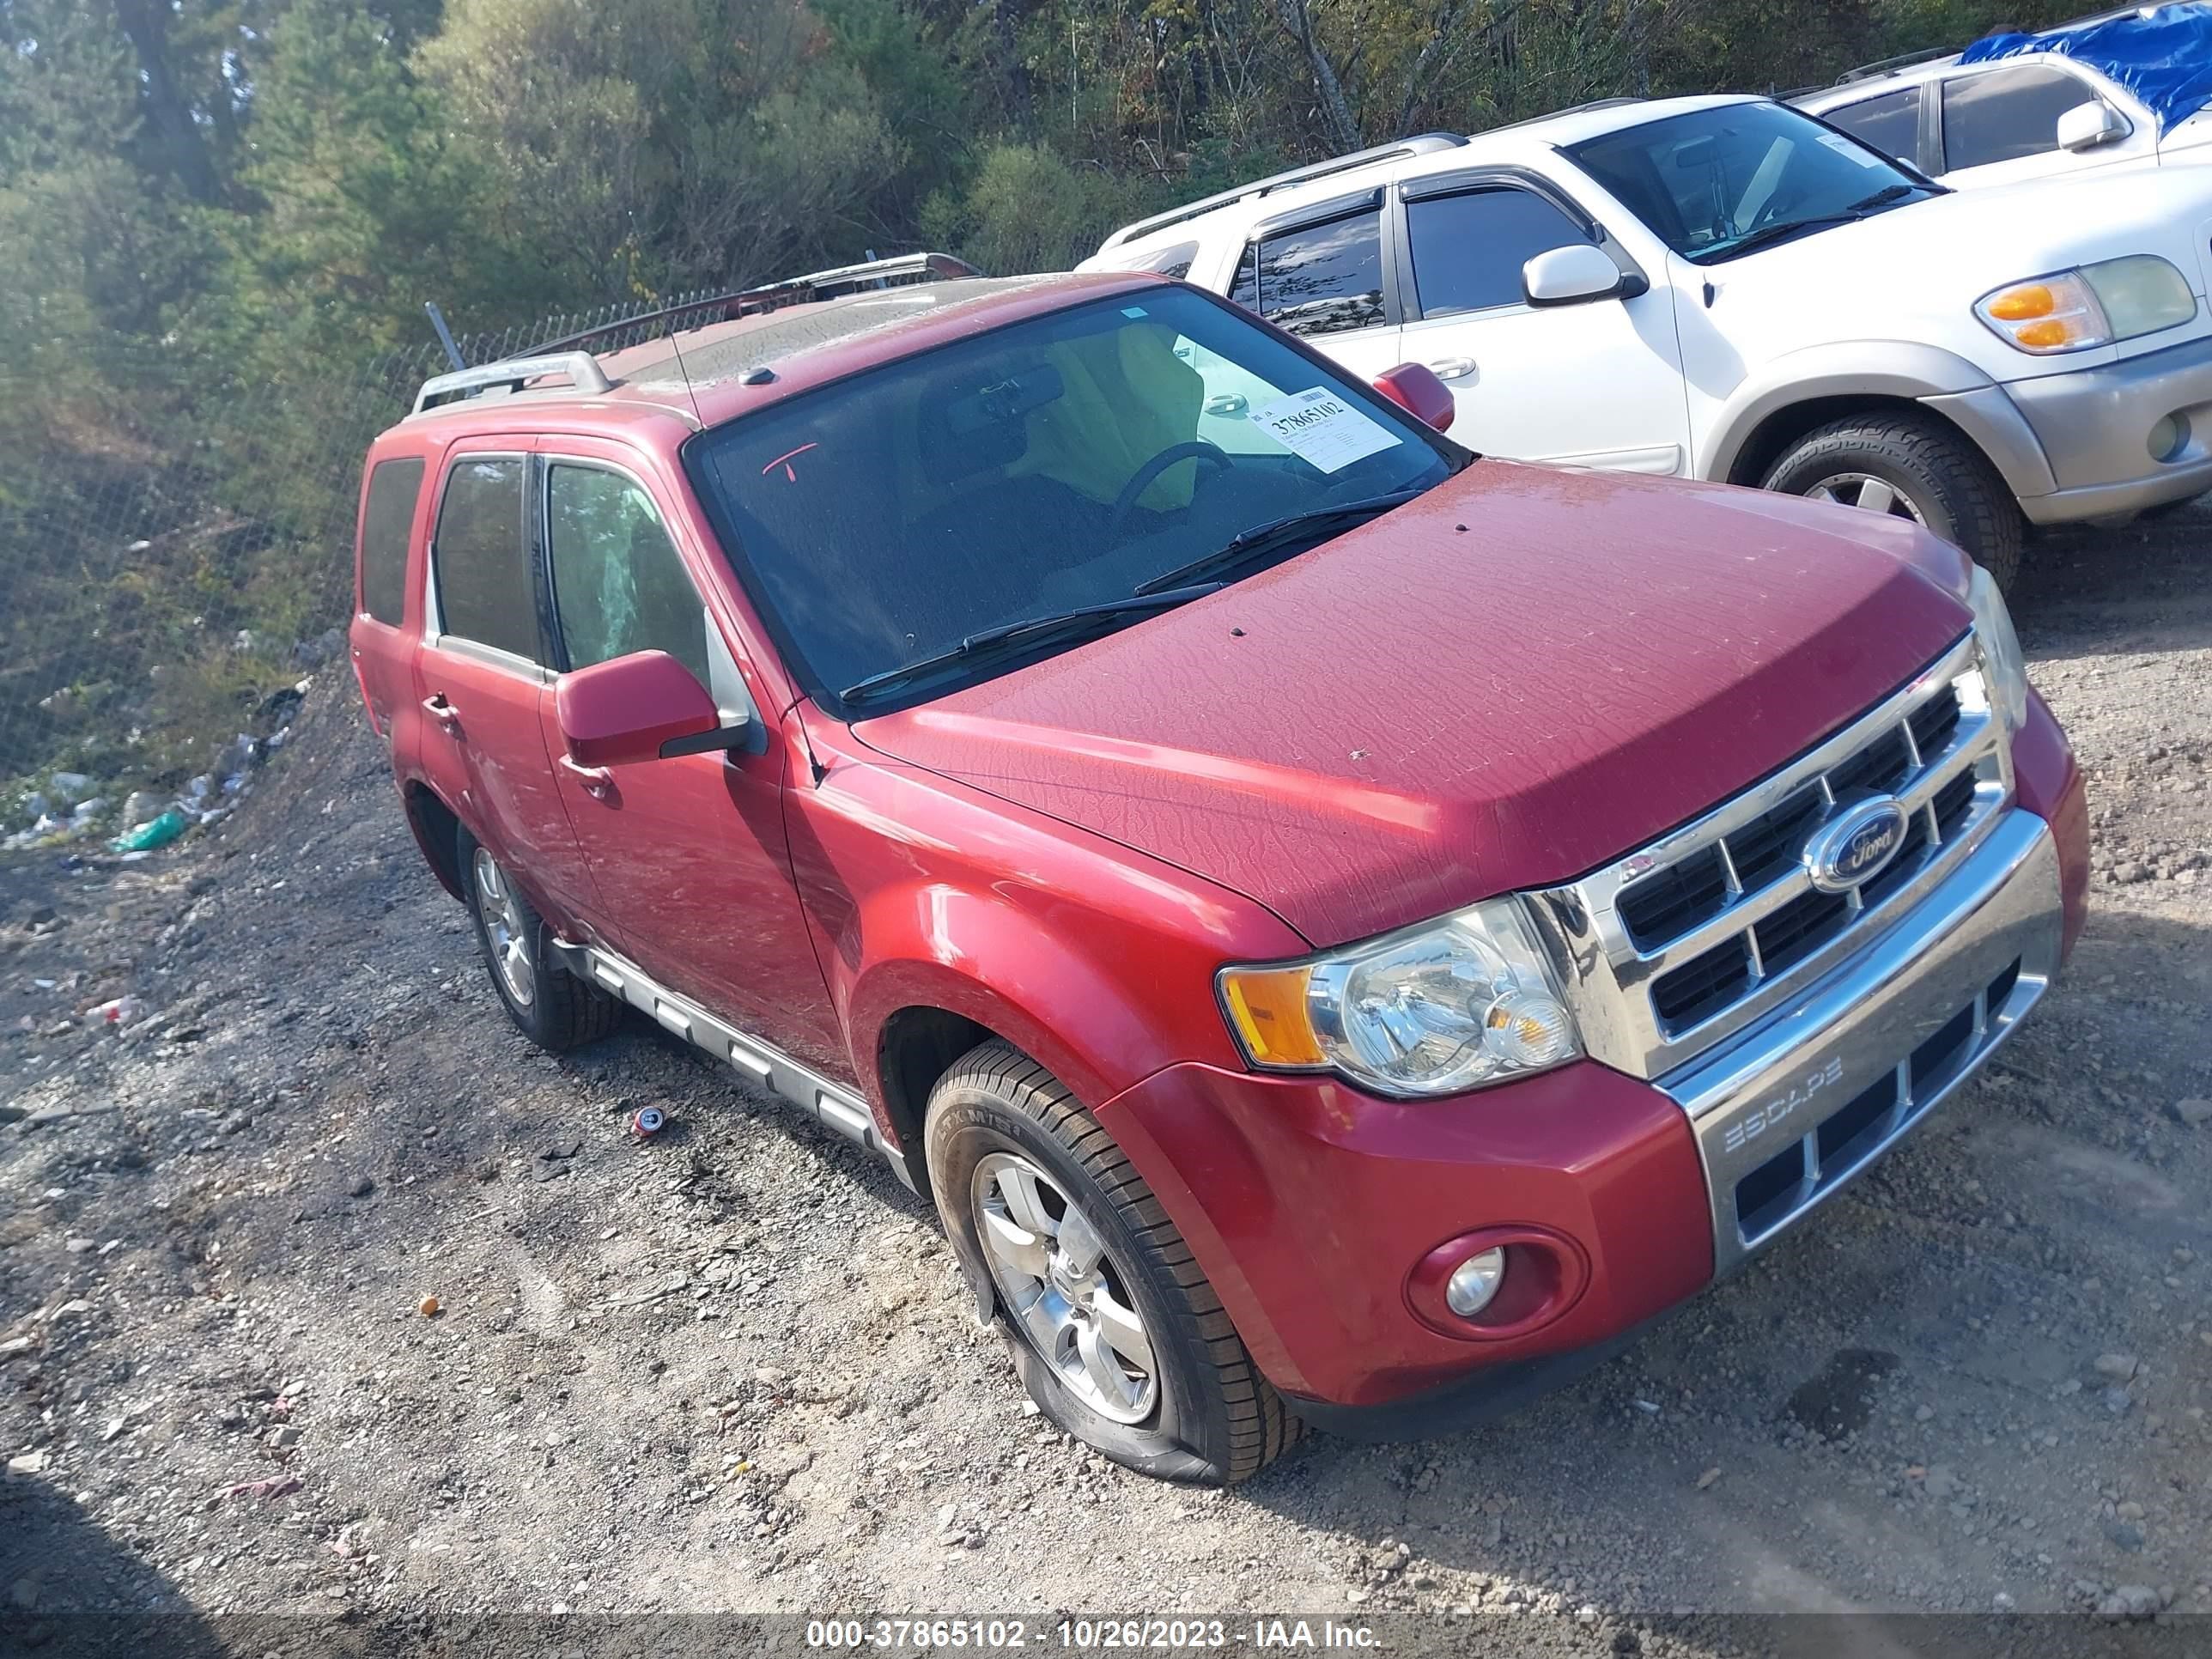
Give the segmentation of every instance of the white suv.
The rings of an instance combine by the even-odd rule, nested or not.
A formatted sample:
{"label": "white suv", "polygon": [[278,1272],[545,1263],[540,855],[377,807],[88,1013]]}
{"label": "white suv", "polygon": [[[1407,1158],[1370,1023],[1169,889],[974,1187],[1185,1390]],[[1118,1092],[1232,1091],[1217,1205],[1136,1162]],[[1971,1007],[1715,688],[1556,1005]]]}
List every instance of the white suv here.
{"label": "white suv", "polygon": [[[1084,269],[1155,269],[1231,296],[1370,378],[1405,359],[1425,362],[1455,393],[1455,438],[1504,457],[1753,484],[1911,518],[1964,547],[2003,582],[2018,568],[2023,526],[2139,512],[2212,490],[2212,319],[2204,304],[2212,169],[2170,169],[1954,194],[1796,110],[1762,99],[1708,97],[1594,106],[1468,139],[1434,134],[1263,181],[1117,231]],[[1224,428],[1242,415],[1237,387],[1208,386],[1208,413]]]}
{"label": "white suv", "polygon": [[1923,54],[1856,70],[1833,87],[1793,95],[1790,102],[1957,188],[2006,183],[2078,170],[2212,160],[2212,82],[2201,70],[2212,52],[2212,6],[2188,3],[2129,9],[2038,33],[1990,36],[1958,52]]}

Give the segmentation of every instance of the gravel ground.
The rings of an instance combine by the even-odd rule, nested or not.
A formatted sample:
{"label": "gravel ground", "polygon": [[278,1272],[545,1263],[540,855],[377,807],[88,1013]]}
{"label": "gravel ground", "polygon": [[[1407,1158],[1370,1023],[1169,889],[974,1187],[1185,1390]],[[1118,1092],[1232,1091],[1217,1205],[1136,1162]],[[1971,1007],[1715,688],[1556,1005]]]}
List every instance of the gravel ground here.
{"label": "gravel ground", "polygon": [[[197,1613],[304,1613],[330,1622],[493,1611],[1296,1610],[1447,1621],[1500,1614],[1597,1652],[1663,1645],[1653,1621],[1734,1611],[2077,1609],[2212,1613],[2212,1163],[2208,758],[2212,744],[2212,516],[2193,511],[2155,526],[2044,540],[2014,605],[2040,685],[2069,728],[2090,775],[2099,842],[2094,915],[2069,975],[1994,1068],[1821,1217],[1595,1375],[1512,1420],[1432,1444],[1362,1449],[1315,1436],[1261,1480],[1226,1494],[1148,1483],[1073,1448],[1031,1415],[993,1337],[973,1328],[928,1213],[883,1169],[641,1024],[578,1056],[548,1058],[510,1032],[476,957],[465,917],[422,868],[343,675],[325,673],[249,805],[210,839],[144,862],[58,877],[51,861],[0,872],[1,1648],[70,1607],[163,1595]],[[149,1012],[118,1032],[69,1023],[76,1011],[131,991]],[[645,1103],[674,1120],[650,1145],[624,1129]]]}

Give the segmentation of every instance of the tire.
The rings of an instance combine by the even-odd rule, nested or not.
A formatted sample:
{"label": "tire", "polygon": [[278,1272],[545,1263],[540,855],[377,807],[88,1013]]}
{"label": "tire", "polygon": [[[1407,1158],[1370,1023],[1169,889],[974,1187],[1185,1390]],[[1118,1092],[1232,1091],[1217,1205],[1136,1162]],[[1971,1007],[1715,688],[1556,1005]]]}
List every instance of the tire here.
{"label": "tire", "polygon": [[622,1004],[605,992],[567,971],[550,949],[550,929],[490,854],[463,827],[457,833],[458,863],[477,937],[493,987],[517,1028],[531,1041],[550,1052],[562,1052],[611,1035],[619,1023]]}
{"label": "tire", "polygon": [[1989,572],[2001,591],[2009,591],[2021,568],[2025,526],[2017,503],[1989,461],[1953,430],[1928,416],[1854,416],[1817,428],[1798,441],[1771,468],[1762,483],[1765,489],[1858,504],[1858,494],[1871,483],[1876,495],[1887,489],[1896,500],[1887,511],[1918,520],[1933,533],[1956,544]]}
{"label": "tire", "polygon": [[[1116,1144],[1051,1074],[1008,1044],[994,1040],[966,1054],[932,1091],[924,1132],[932,1190],[957,1249],[990,1271],[1000,1328],[1024,1385],[1046,1419],[1124,1468],[1157,1477],[1221,1486],[1253,1476],[1300,1437],[1302,1425],[1259,1372],[1183,1240]],[[1105,1367],[1119,1376],[1121,1394],[1106,1403],[1090,1350],[1111,1340],[1128,1345],[1127,1316],[1133,1312],[1153,1363],[1147,1370],[1109,1348]],[[1030,1318],[1018,1305],[1024,1276],[1006,1261],[1008,1231],[1034,1239],[1062,1277],[1034,1279]],[[1068,1321],[1057,1344],[1075,1379],[1047,1355],[1038,1332],[1052,1322],[1052,1308],[1076,1305],[1060,1288],[1087,1277],[1089,1304]],[[1026,1169],[1042,1176],[1036,1191],[1058,1233],[1020,1228],[1018,1200],[1008,1204]],[[1079,1272],[1096,1243],[1095,1270]],[[994,1243],[987,1249],[983,1227],[994,1229]],[[1066,1207],[1050,1218],[1055,1198]]]}

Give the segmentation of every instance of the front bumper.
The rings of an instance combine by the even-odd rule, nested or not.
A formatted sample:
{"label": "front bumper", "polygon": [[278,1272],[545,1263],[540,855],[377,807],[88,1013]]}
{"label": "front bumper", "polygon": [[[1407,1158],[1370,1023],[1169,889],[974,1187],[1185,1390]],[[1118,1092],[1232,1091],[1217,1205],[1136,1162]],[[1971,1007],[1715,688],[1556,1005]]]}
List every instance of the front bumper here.
{"label": "front bumper", "polygon": [[[1101,1105],[1098,1113],[1182,1231],[1261,1370],[1304,1414],[1328,1429],[1373,1439],[1432,1434],[1510,1408],[1614,1352],[1629,1334],[1711,1282],[1835,1192],[1972,1074],[2044,991],[2079,928],[2087,877],[2087,811],[2079,774],[2055,723],[2039,701],[2013,748],[2019,805],[1959,868],[1875,942],[1722,1047],[1652,1084],[1586,1060],[1507,1086],[1427,1104],[1382,1101],[1331,1079],[1234,1073],[1193,1064],[1168,1068]],[[1408,1285],[1415,1265],[1443,1243],[1482,1229],[1523,1230],[1554,1241],[1581,1268],[1570,1293],[1536,1322],[1497,1334],[1445,1331],[1415,1312]]]}
{"label": "front bumper", "polygon": [[[2053,492],[2022,497],[2021,505],[2031,521],[2046,525],[2133,512],[2212,491],[2212,337],[2126,358],[2106,366],[2012,382],[2003,387],[2043,447],[2057,486]],[[2187,422],[2190,434],[2168,458],[2154,459],[2148,445],[2154,426],[2168,416]]]}
{"label": "front bumper", "polygon": [[1659,1080],[1692,1121],[1706,1176],[1717,1274],[1724,1274],[1827,1198],[1924,1117],[1978,1069],[2047,989],[2063,955],[2063,890],[2057,843],[2043,819],[2014,809],[1936,890],[1880,939],[1733,1040]]}

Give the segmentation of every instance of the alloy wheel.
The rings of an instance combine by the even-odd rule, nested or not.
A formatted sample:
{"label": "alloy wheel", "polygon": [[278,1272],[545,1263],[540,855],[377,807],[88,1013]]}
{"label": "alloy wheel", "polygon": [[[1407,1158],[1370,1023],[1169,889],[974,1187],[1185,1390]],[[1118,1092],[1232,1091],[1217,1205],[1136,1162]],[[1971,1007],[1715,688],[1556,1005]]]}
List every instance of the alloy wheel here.
{"label": "alloy wheel", "polygon": [[974,1173],[971,1194],[980,1240],[997,1285],[1015,1315],[1024,1336],[1074,1395],[1092,1409],[1118,1423],[1139,1424],[1151,1414],[1158,1401],[1157,1365],[1152,1343],[1129,1290],[1096,1226],[1065,1190],[1041,1166],[1018,1154],[1000,1151],[981,1158]]}
{"label": "alloy wheel", "polygon": [[1832,475],[1820,479],[1804,491],[1805,497],[1898,517],[1925,526],[1925,515],[1911,497],[1890,482],[1865,473],[1850,472]]}
{"label": "alloy wheel", "polygon": [[529,951],[528,928],[506,874],[487,850],[480,847],[474,853],[473,874],[477,905],[483,924],[495,972],[511,1000],[518,1007],[528,1009],[534,1000],[534,971]]}

